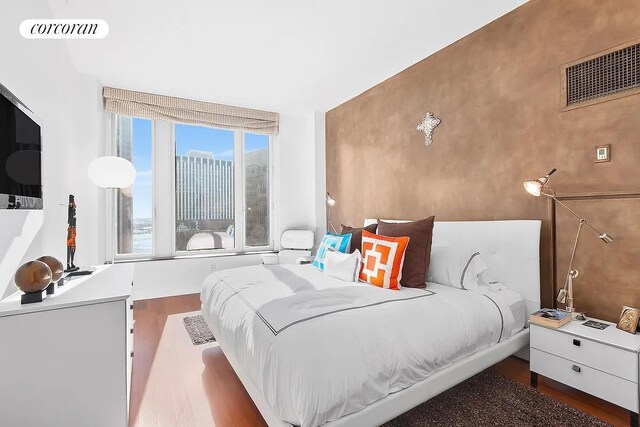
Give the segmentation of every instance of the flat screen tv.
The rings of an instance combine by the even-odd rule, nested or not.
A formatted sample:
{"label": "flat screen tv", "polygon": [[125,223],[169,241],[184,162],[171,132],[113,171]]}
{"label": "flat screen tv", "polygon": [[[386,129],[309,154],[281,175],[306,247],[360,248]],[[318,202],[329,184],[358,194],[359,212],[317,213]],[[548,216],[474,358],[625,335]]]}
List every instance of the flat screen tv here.
{"label": "flat screen tv", "polygon": [[10,92],[0,83],[0,209],[43,209],[42,197],[41,164],[42,140],[40,122],[36,116]]}

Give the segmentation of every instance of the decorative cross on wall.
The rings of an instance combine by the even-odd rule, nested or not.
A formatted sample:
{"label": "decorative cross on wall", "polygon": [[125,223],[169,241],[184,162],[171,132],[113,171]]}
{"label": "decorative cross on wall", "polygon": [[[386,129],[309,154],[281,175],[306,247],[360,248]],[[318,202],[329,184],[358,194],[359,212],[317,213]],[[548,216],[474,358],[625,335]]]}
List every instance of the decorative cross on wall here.
{"label": "decorative cross on wall", "polygon": [[433,143],[432,136],[434,131],[437,126],[441,123],[441,119],[440,119],[430,112],[427,112],[424,118],[421,123],[417,126],[416,130],[423,132],[425,135],[425,145],[429,146]]}

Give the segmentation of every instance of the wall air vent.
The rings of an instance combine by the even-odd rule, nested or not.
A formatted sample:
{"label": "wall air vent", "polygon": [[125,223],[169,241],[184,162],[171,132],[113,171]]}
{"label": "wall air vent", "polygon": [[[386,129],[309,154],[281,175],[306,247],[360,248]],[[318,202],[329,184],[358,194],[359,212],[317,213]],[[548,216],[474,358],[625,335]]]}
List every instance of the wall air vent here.
{"label": "wall air vent", "polygon": [[562,97],[564,110],[572,109],[638,93],[640,93],[640,43],[623,45],[571,63],[562,67],[563,87]]}

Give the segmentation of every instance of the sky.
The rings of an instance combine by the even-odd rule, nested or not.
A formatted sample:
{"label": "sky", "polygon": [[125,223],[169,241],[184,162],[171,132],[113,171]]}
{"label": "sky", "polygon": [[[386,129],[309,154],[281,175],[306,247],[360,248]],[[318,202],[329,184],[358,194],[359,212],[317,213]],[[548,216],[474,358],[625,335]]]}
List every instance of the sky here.
{"label": "sky", "polygon": [[[133,118],[133,162],[137,172],[137,177],[133,187],[133,218],[151,218],[152,214],[152,120]],[[233,160],[233,146],[234,142],[233,131],[181,124],[175,124],[176,154],[183,155],[190,150],[208,151],[213,153],[214,158],[224,160]],[[253,151],[267,148],[269,139],[267,135],[245,133],[245,151]]]}

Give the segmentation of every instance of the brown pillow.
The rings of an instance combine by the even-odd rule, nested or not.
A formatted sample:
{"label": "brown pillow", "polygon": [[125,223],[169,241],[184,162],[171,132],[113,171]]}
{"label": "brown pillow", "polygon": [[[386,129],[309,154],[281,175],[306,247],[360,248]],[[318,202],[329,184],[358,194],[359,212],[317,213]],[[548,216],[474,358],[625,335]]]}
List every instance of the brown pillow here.
{"label": "brown pillow", "polygon": [[388,223],[378,220],[378,234],[393,237],[397,237],[406,236],[410,238],[405,254],[401,280],[401,286],[417,288],[426,288],[426,275],[429,267],[434,223],[435,215],[428,218],[416,221],[404,223]]}
{"label": "brown pillow", "polygon": [[369,225],[365,227],[357,228],[352,227],[341,224],[341,234],[351,233],[352,235],[350,242],[350,248],[349,253],[353,253],[357,249],[362,251],[362,231],[363,229],[371,233],[376,233],[378,225],[374,223]]}

